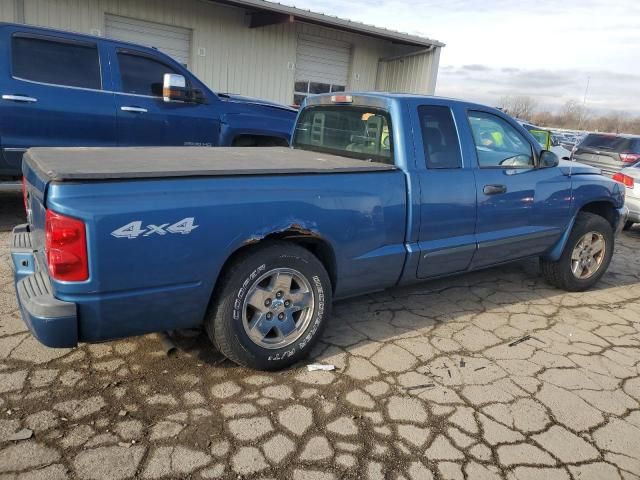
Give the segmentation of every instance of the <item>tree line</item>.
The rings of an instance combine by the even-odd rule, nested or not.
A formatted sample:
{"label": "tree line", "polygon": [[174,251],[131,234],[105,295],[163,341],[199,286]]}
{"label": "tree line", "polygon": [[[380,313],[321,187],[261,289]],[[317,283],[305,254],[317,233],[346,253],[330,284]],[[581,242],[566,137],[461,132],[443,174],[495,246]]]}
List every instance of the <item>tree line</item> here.
{"label": "tree line", "polygon": [[505,96],[500,99],[498,107],[515,118],[527,121],[539,126],[551,129],[557,128],[615,133],[640,134],[640,116],[633,117],[624,112],[612,112],[601,115],[597,115],[591,112],[580,102],[576,100],[568,100],[557,113],[541,110],[537,101],[530,96]]}

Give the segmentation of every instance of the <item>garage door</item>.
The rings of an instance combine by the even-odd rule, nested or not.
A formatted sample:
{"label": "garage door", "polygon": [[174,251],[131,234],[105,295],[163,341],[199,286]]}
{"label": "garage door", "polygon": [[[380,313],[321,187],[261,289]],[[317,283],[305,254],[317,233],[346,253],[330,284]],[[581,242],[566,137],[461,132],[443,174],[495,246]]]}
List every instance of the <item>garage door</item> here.
{"label": "garage door", "polygon": [[325,93],[335,91],[344,91],[348,81],[351,53],[351,47],[348,43],[336,40],[304,34],[299,36],[298,40],[296,62],[295,103],[298,104],[309,94]]}
{"label": "garage door", "polygon": [[191,29],[167,25],[108,14],[105,18],[105,35],[110,38],[139,44],[156,48],[186,66],[190,63],[191,51]]}

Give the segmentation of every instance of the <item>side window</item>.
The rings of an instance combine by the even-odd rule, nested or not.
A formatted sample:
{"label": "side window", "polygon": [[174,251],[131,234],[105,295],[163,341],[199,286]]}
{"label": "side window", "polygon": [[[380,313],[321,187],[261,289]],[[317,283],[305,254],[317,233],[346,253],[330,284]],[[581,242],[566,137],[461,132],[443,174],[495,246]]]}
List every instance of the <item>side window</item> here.
{"label": "side window", "polygon": [[181,74],[173,68],[162,62],[146,56],[122,52],[118,52],[118,60],[121,76],[122,92],[133,94],[162,97],[162,91],[164,73]]}
{"label": "side window", "polygon": [[459,140],[450,108],[443,106],[419,106],[418,111],[420,120],[426,165],[428,169],[442,169],[461,168],[462,166]]}
{"label": "side window", "polygon": [[520,133],[505,120],[493,114],[476,111],[469,111],[468,116],[474,139],[480,168],[502,167],[507,168],[530,168],[534,166],[534,160],[531,145]]}
{"label": "side window", "polygon": [[101,80],[99,56],[96,44],[75,43],[25,35],[13,35],[12,40],[12,75],[17,78],[38,82],[58,85],[96,89],[101,89]]}

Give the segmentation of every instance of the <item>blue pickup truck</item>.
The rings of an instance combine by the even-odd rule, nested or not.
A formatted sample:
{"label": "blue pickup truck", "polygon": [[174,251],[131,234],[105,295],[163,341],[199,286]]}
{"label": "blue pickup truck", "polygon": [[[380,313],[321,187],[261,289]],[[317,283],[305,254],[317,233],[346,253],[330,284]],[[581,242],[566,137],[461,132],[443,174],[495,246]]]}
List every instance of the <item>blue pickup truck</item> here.
{"label": "blue pickup truck", "polygon": [[426,279],[475,270],[527,257],[540,257],[544,277],[551,284],[570,291],[583,291],[598,281],[608,267],[614,248],[614,236],[625,223],[624,186],[599,174],[599,170],[576,163],[560,161],[512,118],[485,106],[434,97],[366,93],[308,97],[296,123],[291,148],[71,148],[29,149],[24,159],[25,199],[29,223],[14,228],[12,252],[18,299],[24,319],[33,334],[46,346],[65,347],[157,331],[204,326],[215,346],[232,361],[257,369],[280,369],[302,358],[317,340],[330,312],[332,300],[373,292]]}
{"label": "blue pickup truck", "polygon": [[214,93],[182,65],[153,48],[96,37],[23,25],[0,23],[0,179],[9,180],[20,176],[22,156],[28,147],[51,146],[135,146],[163,145],[186,146],[287,146],[298,110],[269,102],[232,95]]}

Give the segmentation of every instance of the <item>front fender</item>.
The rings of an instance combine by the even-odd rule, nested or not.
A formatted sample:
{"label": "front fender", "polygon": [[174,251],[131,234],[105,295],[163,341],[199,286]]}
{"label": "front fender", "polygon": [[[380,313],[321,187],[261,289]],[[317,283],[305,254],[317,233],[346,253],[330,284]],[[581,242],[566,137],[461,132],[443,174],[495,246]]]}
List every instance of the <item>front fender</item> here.
{"label": "front fender", "polygon": [[291,115],[287,112],[278,113],[277,115],[260,112],[247,112],[241,113],[225,114],[221,120],[220,145],[225,146],[231,145],[234,139],[241,135],[250,135],[279,138],[289,142],[290,140],[295,120],[295,116]]}
{"label": "front fender", "polygon": [[577,216],[589,203],[602,202],[607,202],[613,207],[614,217],[612,227],[615,234],[619,233],[626,219],[627,213],[626,207],[622,207],[618,208],[612,198],[602,198],[583,203],[576,211],[563,234],[556,244],[552,248],[544,257],[546,259],[552,261],[556,261],[560,258],[565,247],[576,220]]}

